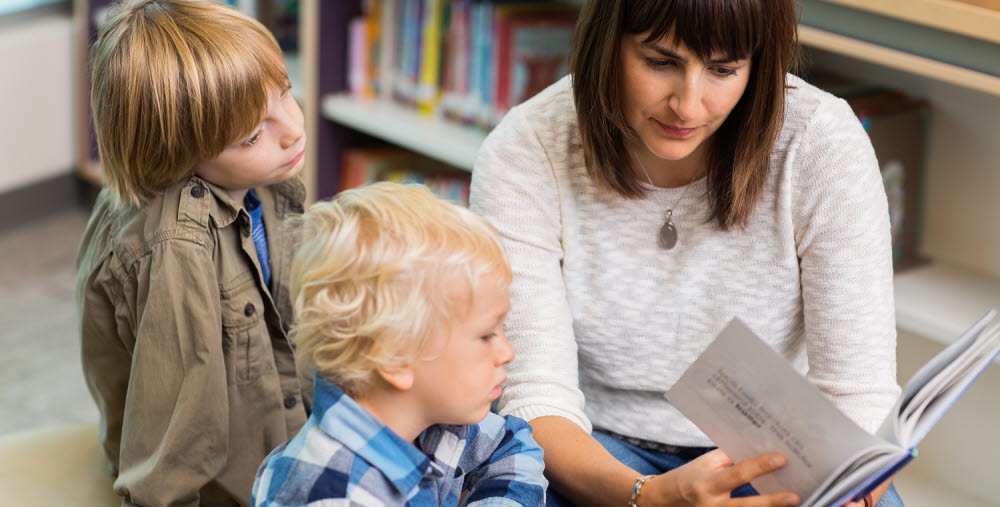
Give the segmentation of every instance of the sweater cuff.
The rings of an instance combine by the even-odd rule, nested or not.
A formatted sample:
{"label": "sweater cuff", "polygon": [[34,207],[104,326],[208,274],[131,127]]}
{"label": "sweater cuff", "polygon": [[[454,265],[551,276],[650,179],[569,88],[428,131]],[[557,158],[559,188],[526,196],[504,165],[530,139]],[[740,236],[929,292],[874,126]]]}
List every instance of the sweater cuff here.
{"label": "sweater cuff", "polygon": [[513,415],[529,422],[536,418],[546,416],[559,416],[567,419],[582,428],[587,434],[591,434],[593,430],[592,422],[583,414],[565,410],[561,408],[548,405],[531,405],[529,406],[523,406],[505,413],[502,415]]}

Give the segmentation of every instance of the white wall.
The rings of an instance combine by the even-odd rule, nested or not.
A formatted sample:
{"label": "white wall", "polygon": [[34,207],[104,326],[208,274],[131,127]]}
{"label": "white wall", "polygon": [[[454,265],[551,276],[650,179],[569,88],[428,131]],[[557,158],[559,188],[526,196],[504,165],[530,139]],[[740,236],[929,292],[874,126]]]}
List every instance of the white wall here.
{"label": "white wall", "polygon": [[74,87],[75,83],[73,34],[74,26],[68,13],[51,15],[0,26],[0,194],[42,180],[72,172],[75,165]]}

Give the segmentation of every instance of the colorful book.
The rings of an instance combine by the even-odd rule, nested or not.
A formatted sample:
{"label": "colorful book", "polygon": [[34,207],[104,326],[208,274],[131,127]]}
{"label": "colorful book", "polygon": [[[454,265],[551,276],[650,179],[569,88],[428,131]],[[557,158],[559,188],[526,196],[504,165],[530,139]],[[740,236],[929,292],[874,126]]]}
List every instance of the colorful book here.
{"label": "colorful book", "polygon": [[429,114],[436,108],[439,99],[440,85],[442,33],[445,19],[445,0],[424,0],[423,7],[421,49],[419,64],[416,103],[419,111]]}
{"label": "colorful book", "polygon": [[569,72],[568,60],[571,41],[576,21],[575,15],[570,16],[515,18],[509,23],[509,50],[506,61],[500,63],[507,71],[505,80],[501,81],[499,98],[497,106],[498,112],[501,116],[514,106],[530,98],[565,75]]}
{"label": "colorful book", "polygon": [[442,163],[405,149],[392,146],[347,149],[343,154],[341,170],[341,190],[355,188],[379,181],[392,181],[400,183],[420,183],[425,185],[440,198],[464,205],[468,204],[471,175]]}

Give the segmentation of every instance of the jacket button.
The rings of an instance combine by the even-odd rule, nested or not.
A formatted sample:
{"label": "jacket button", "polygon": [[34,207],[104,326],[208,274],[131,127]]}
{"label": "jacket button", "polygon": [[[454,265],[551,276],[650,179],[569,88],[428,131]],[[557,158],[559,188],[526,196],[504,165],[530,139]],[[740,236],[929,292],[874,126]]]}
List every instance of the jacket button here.
{"label": "jacket button", "polygon": [[287,409],[291,409],[296,406],[297,402],[297,400],[295,396],[291,395],[285,397],[283,403],[285,408]]}
{"label": "jacket button", "polygon": [[249,317],[255,313],[255,306],[251,303],[247,303],[244,309],[244,314]]}
{"label": "jacket button", "polygon": [[194,197],[197,198],[201,198],[204,196],[205,192],[205,188],[199,185],[195,185],[197,186],[193,186],[190,190],[190,194]]}

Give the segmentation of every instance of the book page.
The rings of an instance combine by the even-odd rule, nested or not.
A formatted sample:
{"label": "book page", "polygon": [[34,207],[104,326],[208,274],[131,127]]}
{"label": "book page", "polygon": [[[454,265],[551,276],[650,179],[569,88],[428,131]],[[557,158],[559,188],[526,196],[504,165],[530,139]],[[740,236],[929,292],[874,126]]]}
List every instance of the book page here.
{"label": "book page", "polygon": [[994,361],[1000,351],[1000,314],[992,310],[964,334],[962,342],[967,337],[975,339],[969,344],[951,344],[943,354],[953,347],[960,347],[961,353],[929,379],[925,379],[919,372],[905,387],[904,392],[916,390],[907,402],[901,406],[898,426],[900,441],[908,447],[915,447],[988,366]]}
{"label": "book page", "polygon": [[780,452],[788,458],[788,465],[776,472],[759,478],[751,483],[762,494],[791,490],[807,500],[820,485],[847,468],[854,459],[878,449],[888,453],[899,453],[900,449],[866,432],[843,414],[814,386],[740,321],[734,319],[670,389],[665,396],[734,461],[740,461],[770,452]]}

